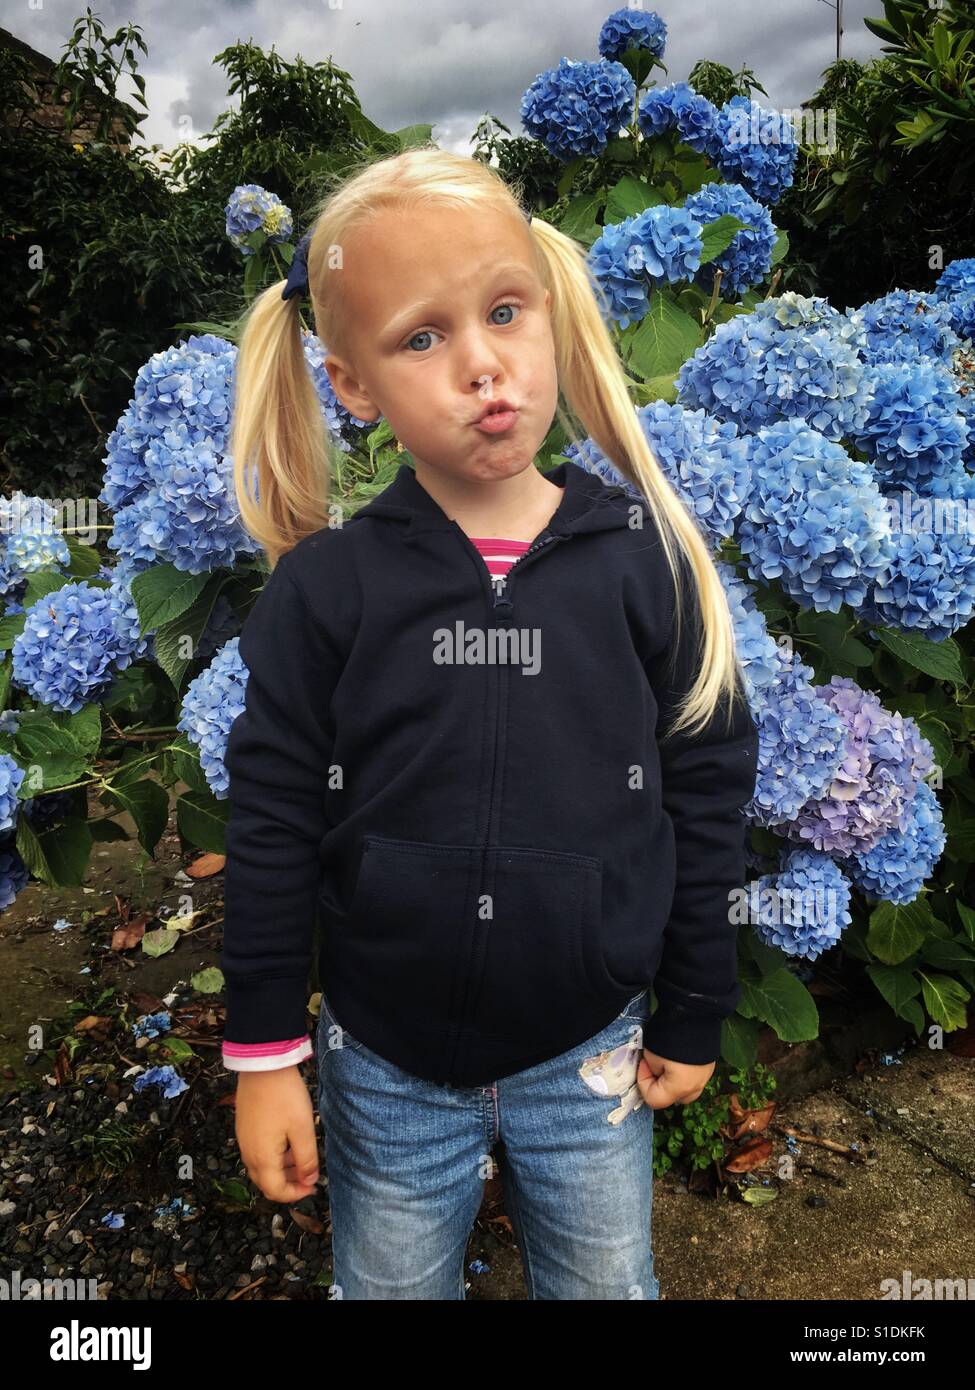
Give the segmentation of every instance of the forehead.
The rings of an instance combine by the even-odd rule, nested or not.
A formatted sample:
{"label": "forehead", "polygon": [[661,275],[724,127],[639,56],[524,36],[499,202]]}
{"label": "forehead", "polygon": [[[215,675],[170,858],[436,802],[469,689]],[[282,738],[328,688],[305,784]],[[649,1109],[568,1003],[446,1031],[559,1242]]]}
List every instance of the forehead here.
{"label": "forehead", "polygon": [[523,217],[493,211],[442,207],[381,209],[351,232],[342,256],[343,270],[349,273],[343,284],[343,298],[361,326],[379,330],[402,309],[426,299],[446,302],[475,292],[503,265],[537,280],[531,236]]}

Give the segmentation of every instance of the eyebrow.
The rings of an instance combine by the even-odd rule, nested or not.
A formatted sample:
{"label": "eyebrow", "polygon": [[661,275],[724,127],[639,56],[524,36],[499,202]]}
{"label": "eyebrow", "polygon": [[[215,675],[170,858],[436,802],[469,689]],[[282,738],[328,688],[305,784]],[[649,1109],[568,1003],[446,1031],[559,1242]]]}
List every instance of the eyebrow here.
{"label": "eyebrow", "polygon": [[[437,307],[436,299],[418,301],[404,309],[386,324],[382,331],[382,337],[394,338],[407,329],[413,321],[422,317]],[[490,267],[489,273],[496,277],[521,275],[526,278],[530,276],[530,269],[524,263],[513,261]]]}

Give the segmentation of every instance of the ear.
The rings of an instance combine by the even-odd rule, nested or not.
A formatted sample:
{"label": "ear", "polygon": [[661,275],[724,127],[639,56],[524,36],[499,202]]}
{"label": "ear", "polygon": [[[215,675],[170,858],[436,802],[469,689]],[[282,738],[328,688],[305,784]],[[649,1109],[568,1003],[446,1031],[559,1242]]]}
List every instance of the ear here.
{"label": "ear", "polygon": [[382,412],[376,403],[362,388],[341,357],[330,355],[325,358],[324,364],[334,391],[341,405],[357,418],[371,422],[378,421]]}

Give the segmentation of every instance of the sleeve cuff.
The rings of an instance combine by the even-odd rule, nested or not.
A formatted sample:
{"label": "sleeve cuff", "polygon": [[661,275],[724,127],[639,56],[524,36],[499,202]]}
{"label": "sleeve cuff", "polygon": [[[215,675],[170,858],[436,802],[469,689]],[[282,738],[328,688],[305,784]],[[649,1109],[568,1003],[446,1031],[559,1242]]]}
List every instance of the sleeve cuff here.
{"label": "sleeve cuff", "polygon": [[672,1002],[661,1001],[656,1010],[643,1028],[643,1047],[668,1060],[689,1065],[707,1065],[718,1060],[720,1056],[721,1025],[724,1020],[720,1017],[693,1013]]}
{"label": "sleeve cuff", "polygon": [[279,1069],[302,1062],[314,1053],[314,1045],[311,1037],[307,1033],[298,1038],[284,1041],[255,1044],[243,1044],[224,1041],[222,1045],[222,1059],[226,1069],[241,1071],[261,1071]]}

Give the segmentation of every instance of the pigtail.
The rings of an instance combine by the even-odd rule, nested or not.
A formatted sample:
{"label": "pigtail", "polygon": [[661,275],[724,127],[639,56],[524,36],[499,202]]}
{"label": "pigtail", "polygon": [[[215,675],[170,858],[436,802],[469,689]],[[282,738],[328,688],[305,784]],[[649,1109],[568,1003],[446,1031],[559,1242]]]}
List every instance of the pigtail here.
{"label": "pigtail", "polygon": [[[610,313],[602,289],[589,270],[585,252],[579,244],[540,218],[531,224],[544,280],[551,293],[552,326],[560,391],[572,413],[617,471],[639,489],[651,511],[674,583],[676,630],[670,658],[676,658],[686,600],[686,576],[692,584],[700,660],[698,676],[669,731],[693,734],[709,724],[720,701],[727,700],[726,717],[731,727],[734,698],[745,698],[730,611],[723,586],[705,541],[657,460],[642,429],[630,396],[623,366],[600,310],[600,302]],[[560,419],[569,437],[579,443],[571,420],[560,409]]]}
{"label": "pigtail", "polygon": [[281,299],[285,281],[278,281],[255,298],[244,316],[236,367],[231,445],[236,495],[243,525],[263,548],[272,571],[279,558],[305,536],[329,524],[330,445],[317,393],[303,352],[299,316],[300,295]]}

